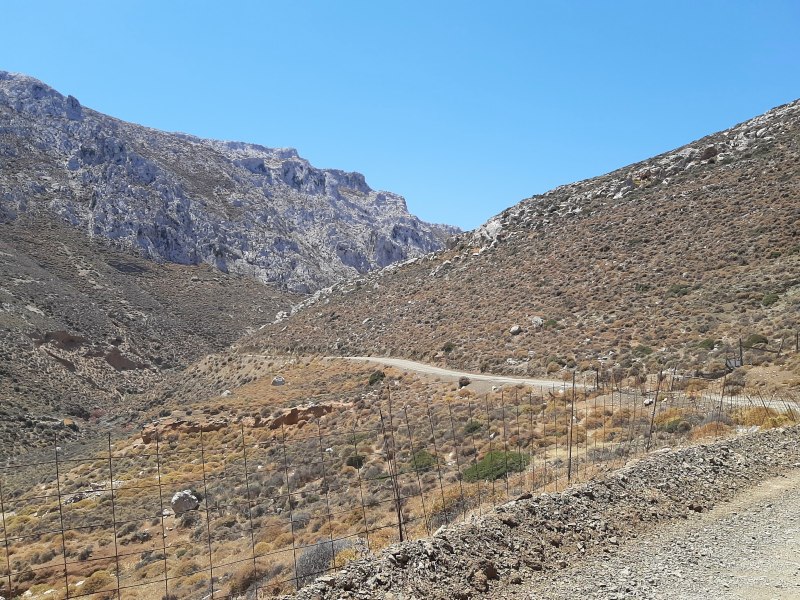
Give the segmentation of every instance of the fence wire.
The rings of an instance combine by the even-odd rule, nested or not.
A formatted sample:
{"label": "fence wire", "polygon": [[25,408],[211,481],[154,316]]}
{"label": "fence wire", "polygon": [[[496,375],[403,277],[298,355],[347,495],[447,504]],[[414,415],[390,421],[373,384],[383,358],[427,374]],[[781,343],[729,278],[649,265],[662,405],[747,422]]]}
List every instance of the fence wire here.
{"label": "fence wire", "polygon": [[38,462],[21,461],[0,467],[0,595],[13,599],[27,592],[56,600],[84,597],[142,599],[265,597],[289,592],[360,557],[394,542],[428,536],[441,526],[478,517],[501,502],[541,491],[557,491],[661,447],[687,443],[699,433],[720,437],[739,427],[763,427],[796,419],[796,404],[779,399],[726,394],[724,381],[719,395],[677,389],[675,372],[658,375],[654,388],[621,389],[616,381],[570,382],[551,389],[506,388],[484,395],[397,406],[389,387],[347,427],[331,414],[274,430],[240,425],[209,433],[157,432],[151,442],[116,449],[109,434],[104,450],[84,457],[73,447],[69,454],[54,439],[52,458]]}

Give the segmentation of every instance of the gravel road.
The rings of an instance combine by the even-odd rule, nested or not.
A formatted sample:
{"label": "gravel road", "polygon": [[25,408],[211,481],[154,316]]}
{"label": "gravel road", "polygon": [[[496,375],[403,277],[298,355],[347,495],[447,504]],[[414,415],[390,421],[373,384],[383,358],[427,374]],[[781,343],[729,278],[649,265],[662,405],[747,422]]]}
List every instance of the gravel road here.
{"label": "gravel road", "polygon": [[[561,388],[566,384],[561,380],[549,379],[527,378],[468,372],[452,370],[410,360],[385,357],[329,357],[340,359],[374,363],[394,367],[408,371],[436,376],[446,380],[456,381],[464,375],[474,382],[483,382],[494,385],[515,385],[520,384],[528,386],[548,389],[555,388]],[[583,388],[581,384],[576,384],[576,387]],[[568,386],[571,388],[571,381]]]}
{"label": "gravel road", "polygon": [[[565,386],[571,388],[571,382],[566,383],[562,380],[518,377],[460,371],[452,370],[410,360],[386,357],[327,357],[331,359],[335,359],[367,362],[394,367],[415,373],[431,375],[450,381],[456,381],[463,376],[468,377],[473,383],[482,382],[488,386],[495,385],[516,385],[520,384],[532,387],[548,389],[560,389]],[[726,395],[722,401],[726,404],[733,404],[741,406],[763,406],[783,412],[787,410],[787,406],[797,410],[796,403],[772,398],[760,398],[756,399],[741,395],[730,396]],[[720,399],[719,394],[704,394],[702,400],[709,403],[718,403]],[[634,397],[629,394],[623,394],[627,399],[632,401]],[[576,388],[584,388],[582,384],[576,382]]]}
{"label": "gravel road", "polygon": [[691,517],[686,521],[661,527],[640,538],[621,545],[562,571],[522,585],[494,591],[490,598],[584,599],[611,600],[624,598],[686,600],[763,600],[800,598],[800,468],[779,477],[762,482],[706,513]]}

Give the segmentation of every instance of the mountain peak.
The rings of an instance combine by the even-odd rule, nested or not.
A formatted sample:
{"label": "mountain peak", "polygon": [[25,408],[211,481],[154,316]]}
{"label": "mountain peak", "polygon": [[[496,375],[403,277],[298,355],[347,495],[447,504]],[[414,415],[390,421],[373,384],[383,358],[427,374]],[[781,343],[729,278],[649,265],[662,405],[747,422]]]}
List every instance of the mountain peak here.
{"label": "mountain peak", "polygon": [[440,249],[456,228],[425,223],[408,212],[404,199],[395,193],[372,191],[361,173],[316,168],[291,148],[272,148],[244,142],[209,140],[182,133],[167,133],[118,120],[82,107],[76,98],[64,95],[32,77],[1,71],[0,76],[0,152],[9,164],[0,175],[0,217],[8,220],[28,211],[49,213],[94,236],[102,237],[154,259],[186,264],[207,263],[225,272],[241,273],[286,286],[293,291],[308,292],[347,277]]}

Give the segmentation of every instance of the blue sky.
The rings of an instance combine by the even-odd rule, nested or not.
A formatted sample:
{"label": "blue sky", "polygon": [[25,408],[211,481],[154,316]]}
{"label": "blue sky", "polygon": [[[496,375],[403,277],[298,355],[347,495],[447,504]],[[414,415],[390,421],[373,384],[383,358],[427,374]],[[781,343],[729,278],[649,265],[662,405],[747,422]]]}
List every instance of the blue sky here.
{"label": "blue sky", "polygon": [[102,112],[160,129],[183,131],[201,136],[293,147],[317,166],[362,171],[372,187],[404,194],[412,211],[425,219],[472,228],[519,200],[557,185],[600,174],[694,140],[800,97],[800,1],[548,2],[350,1],[232,2],[60,2],[5,0],[2,6],[3,33],[0,37],[0,68],[30,74]]}

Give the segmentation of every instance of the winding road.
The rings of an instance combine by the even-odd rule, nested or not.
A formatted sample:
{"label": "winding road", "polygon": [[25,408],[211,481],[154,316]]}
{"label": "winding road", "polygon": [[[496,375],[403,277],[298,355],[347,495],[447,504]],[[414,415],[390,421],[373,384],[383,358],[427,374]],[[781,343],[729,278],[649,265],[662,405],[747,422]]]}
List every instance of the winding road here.
{"label": "winding road", "polygon": [[[480,382],[487,386],[520,385],[545,389],[562,389],[571,388],[571,383],[553,379],[529,378],[508,376],[452,370],[406,359],[386,357],[368,357],[364,356],[348,357],[339,357],[331,356],[327,359],[332,359],[367,362],[398,368],[406,371],[433,376],[449,381],[457,381],[462,377],[468,377],[473,383]],[[796,404],[776,398],[753,398],[741,395],[730,396],[726,395],[723,400],[723,404],[733,404],[739,406],[767,407],[780,412],[786,412],[790,409],[800,411]],[[706,403],[720,403],[719,393],[704,393],[699,400]],[[632,394],[623,392],[623,397],[632,401],[636,397]],[[585,385],[576,382],[576,388],[583,389]]]}
{"label": "winding road", "polygon": [[[459,371],[452,370],[405,359],[382,357],[328,357],[354,361],[369,362],[397,368],[417,373],[432,375],[447,380],[456,381],[462,377],[467,377],[473,382],[482,382],[494,385],[516,385],[521,384],[527,386],[549,389],[554,388],[561,388],[567,384],[560,380],[517,377]],[[576,383],[576,387],[582,388],[584,386]],[[568,386],[571,388],[571,381]]]}

